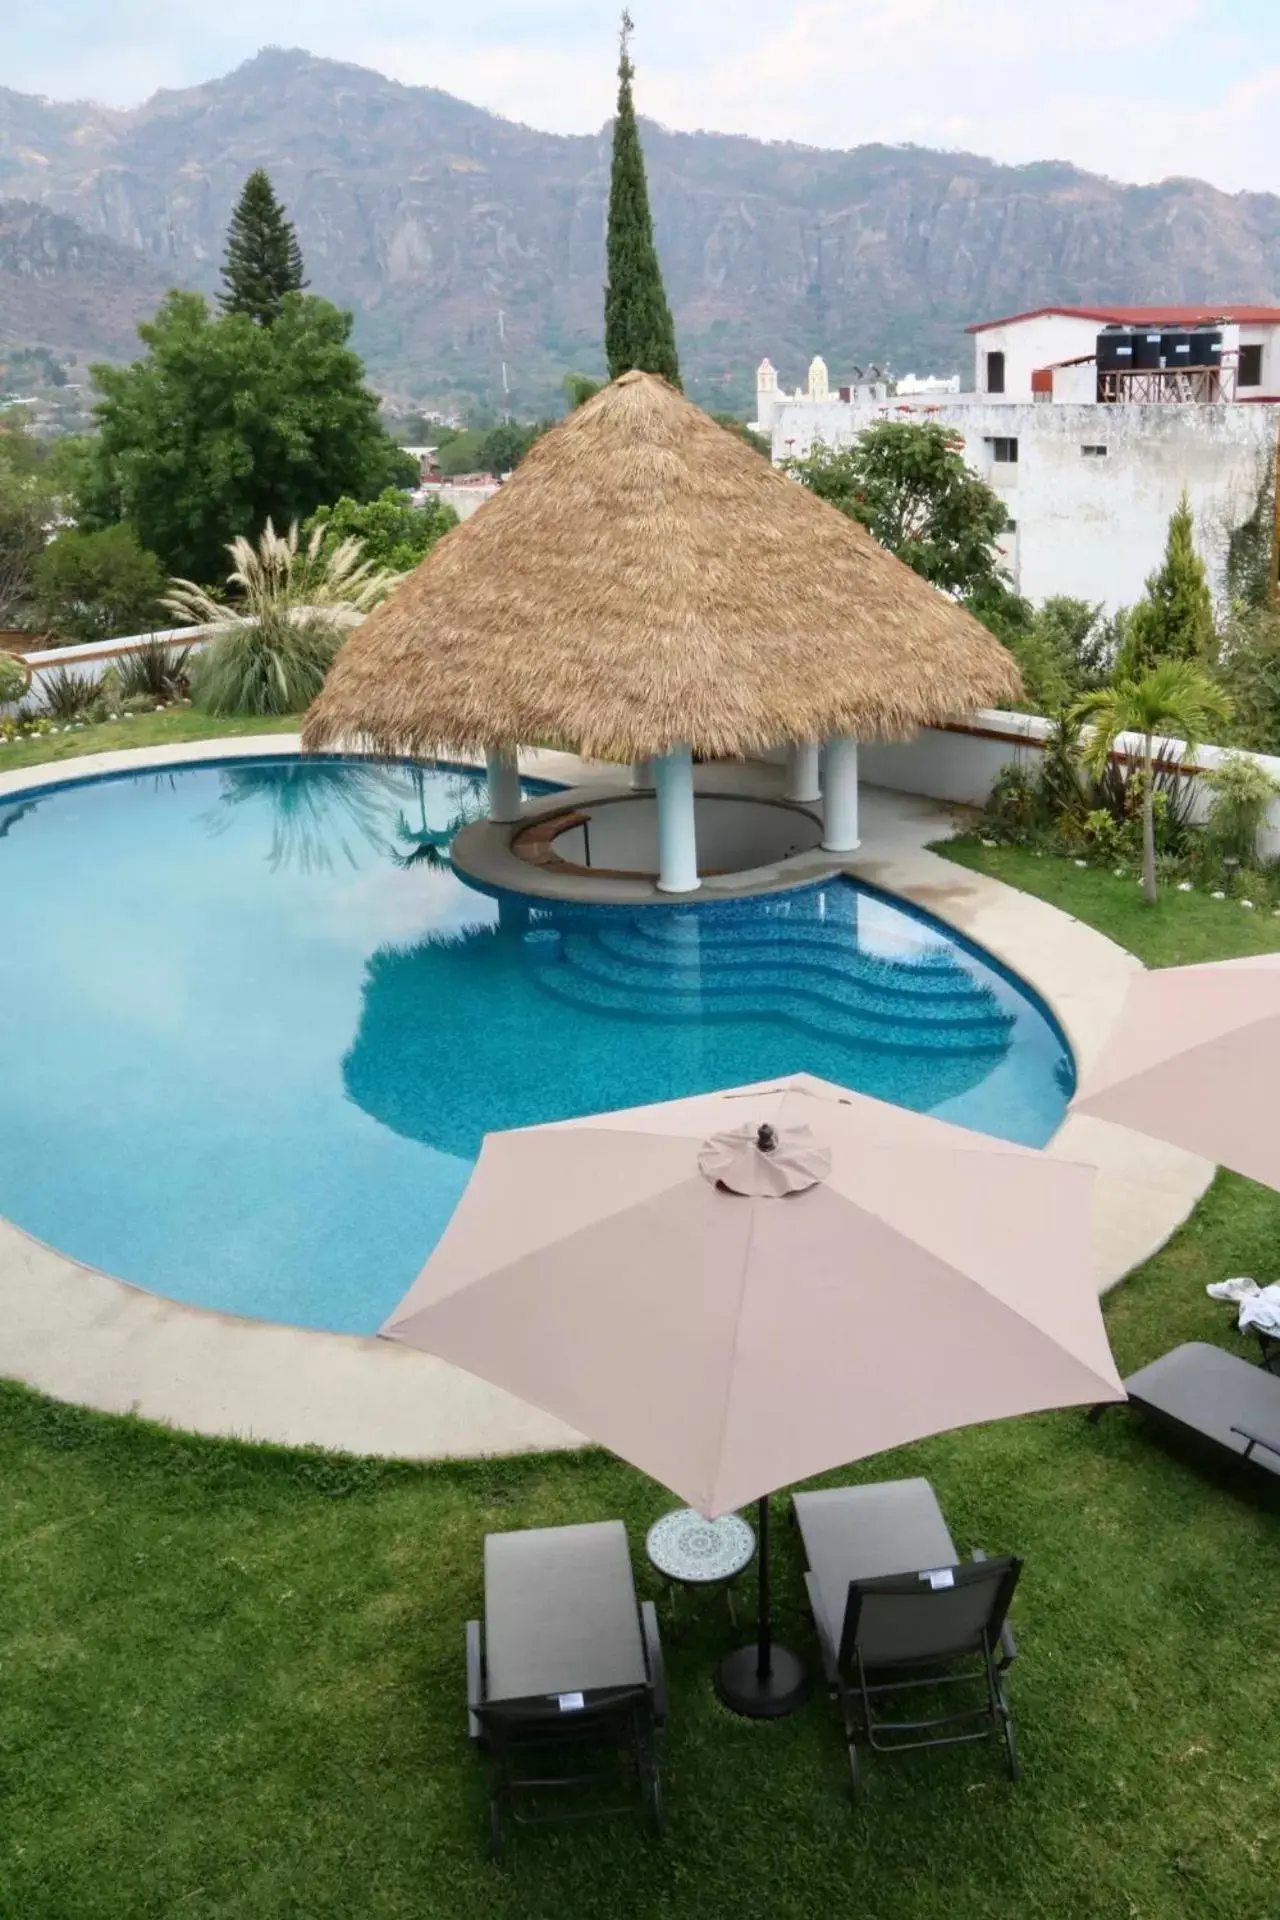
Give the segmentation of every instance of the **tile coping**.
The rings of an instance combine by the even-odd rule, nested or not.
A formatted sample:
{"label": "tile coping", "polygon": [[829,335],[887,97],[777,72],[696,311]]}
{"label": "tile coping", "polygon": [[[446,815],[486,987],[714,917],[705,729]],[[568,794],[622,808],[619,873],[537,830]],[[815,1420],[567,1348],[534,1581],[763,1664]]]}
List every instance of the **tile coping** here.
{"label": "tile coping", "polygon": [[[399,1457],[462,1457],[579,1445],[582,1437],[557,1420],[458,1369],[402,1345],[246,1319],[180,1303],[82,1265],[0,1219],[0,1372],[60,1399],[115,1413],[132,1413],[198,1432]],[[790,886],[845,871],[938,917],[986,950],[1039,994],[1068,1037],[1078,1063],[1088,1065],[1114,1027],[1137,959],[1058,908],[929,853],[926,843],[950,832],[953,818],[933,801],[868,788],[862,795],[866,842],[851,858],[801,856]],[[1159,1248],[1188,1215],[1213,1177],[1210,1163],[1108,1123],[1069,1115],[1046,1151],[1095,1165],[1094,1260],[1099,1289],[1107,1289]],[[100,754],[0,774],[0,798],[108,774],[301,752],[296,733],[210,740]],[[569,755],[540,752],[521,756],[521,773],[571,789],[617,790],[627,776],[619,769],[586,764]],[[710,791],[779,793],[781,770],[765,766],[700,769]],[[776,870],[763,869],[766,889],[778,886]]]}

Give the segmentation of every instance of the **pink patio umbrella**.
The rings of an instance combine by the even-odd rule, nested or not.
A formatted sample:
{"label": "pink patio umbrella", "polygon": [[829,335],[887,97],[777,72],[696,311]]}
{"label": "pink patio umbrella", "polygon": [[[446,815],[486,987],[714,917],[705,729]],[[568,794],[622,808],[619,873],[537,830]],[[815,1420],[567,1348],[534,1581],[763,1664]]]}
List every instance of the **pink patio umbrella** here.
{"label": "pink patio umbrella", "polygon": [[808,1683],[800,1661],[771,1642],[767,1581],[767,1494],[799,1479],[946,1429],[1051,1407],[1124,1398],[1103,1325],[1089,1258],[1092,1170],[798,1075],[782,1081],[490,1136],[446,1233],[382,1333],[433,1352],[557,1416],[662,1482],[709,1518],[760,1501],[760,1624],[757,1646],[729,1655],[716,1674],[720,1696],[739,1711],[772,1715],[796,1705]]}
{"label": "pink patio umbrella", "polygon": [[1280,1080],[1280,954],[1270,953],[1230,961],[1137,973],[1130,984],[1122,1017],[1110,1041],[1073,1101],[1073,1111],[1122,1124],[1227,1166],[1248,1177],[1280,1189],[1280,1131],[1274,1104]]}

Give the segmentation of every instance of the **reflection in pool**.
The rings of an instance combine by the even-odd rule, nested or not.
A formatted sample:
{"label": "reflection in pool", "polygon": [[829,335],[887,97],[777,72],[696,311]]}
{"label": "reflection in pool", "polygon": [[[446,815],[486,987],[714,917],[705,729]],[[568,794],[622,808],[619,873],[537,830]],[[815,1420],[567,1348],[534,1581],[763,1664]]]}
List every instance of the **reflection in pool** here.
{"label": "reflection in pool", "polygon": [[1033,998],[939,926],[845,882],[752,903],[632,910],[535,908],[468,889],[446,863],[450,834],[484,807],[476,775],[337,761],[262,761],[79,784],[13,803],[0,814],[0,890],[22,910],[0,953],[0,1003],[23,1009],[10,1033],[0,1123],[0,1212],[66,1251],[145,1286],[210,1307],[346,1331],[373,1331],[413,1277],[449,1217],[485,1130],[678,1095],[801,1069],[1021,1141],[1042,1142],[1057,1127],[1072,1081],[1063,1040]]}

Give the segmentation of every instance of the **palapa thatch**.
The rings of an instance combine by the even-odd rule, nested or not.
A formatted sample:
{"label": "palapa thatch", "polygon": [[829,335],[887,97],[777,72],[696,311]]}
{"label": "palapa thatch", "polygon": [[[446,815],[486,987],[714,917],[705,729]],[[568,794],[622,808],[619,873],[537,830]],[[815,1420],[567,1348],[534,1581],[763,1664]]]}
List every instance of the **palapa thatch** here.
{"label": "palapa thatch", "polygon": [[740,757],[780,743],[852,733],[864,739],[897,738],[1019,693],[1013,659],[988,630],[879,546],[864,529],[791,480],[657,377],[634,372],[622,376],[542,438],[495,497],[439,544],[348,642],[307,718],[302,739],[312,749],[359,743],[384,751],[423,755],[550,742],[602,759],[632,760],[685,743],[703,757]]}

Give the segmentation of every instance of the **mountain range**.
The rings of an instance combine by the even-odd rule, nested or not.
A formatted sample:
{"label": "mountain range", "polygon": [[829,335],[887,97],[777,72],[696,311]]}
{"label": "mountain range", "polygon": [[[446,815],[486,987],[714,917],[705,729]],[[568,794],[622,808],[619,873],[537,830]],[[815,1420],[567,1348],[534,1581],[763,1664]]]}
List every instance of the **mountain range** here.
{"label": "mountain range", "polygon": [[[214,290],[230,211],[248,171],[264,165],[296,223],[312,288],[355,311],[358,343],[376,384],[402,401],[500,404],[505,361],[513,411],[531,416],[554,401],[565,370],[600,371],[610,132],[562,137],[519,125],[445,94],[294,50],[268,49],[221,79],[156,96],[130,112],[0,91],[0,346],[37,344],[116,357],[129,353],[132,328],[171,284]],[[971,155],[873,144],[838,152],[711,133],[683,133],[642,125],[657,236],[690,392],[707,405],[749,408],[756,364],[767,353],[790,384],[820,350],[836,380],[852,364],[944,371],[966,368],[965,323],[1050,302],[1273,300],[1280,294],[1280,196],[1224,193],[1191,178],[1128,187],[1055,161],[1011,168]]]}

